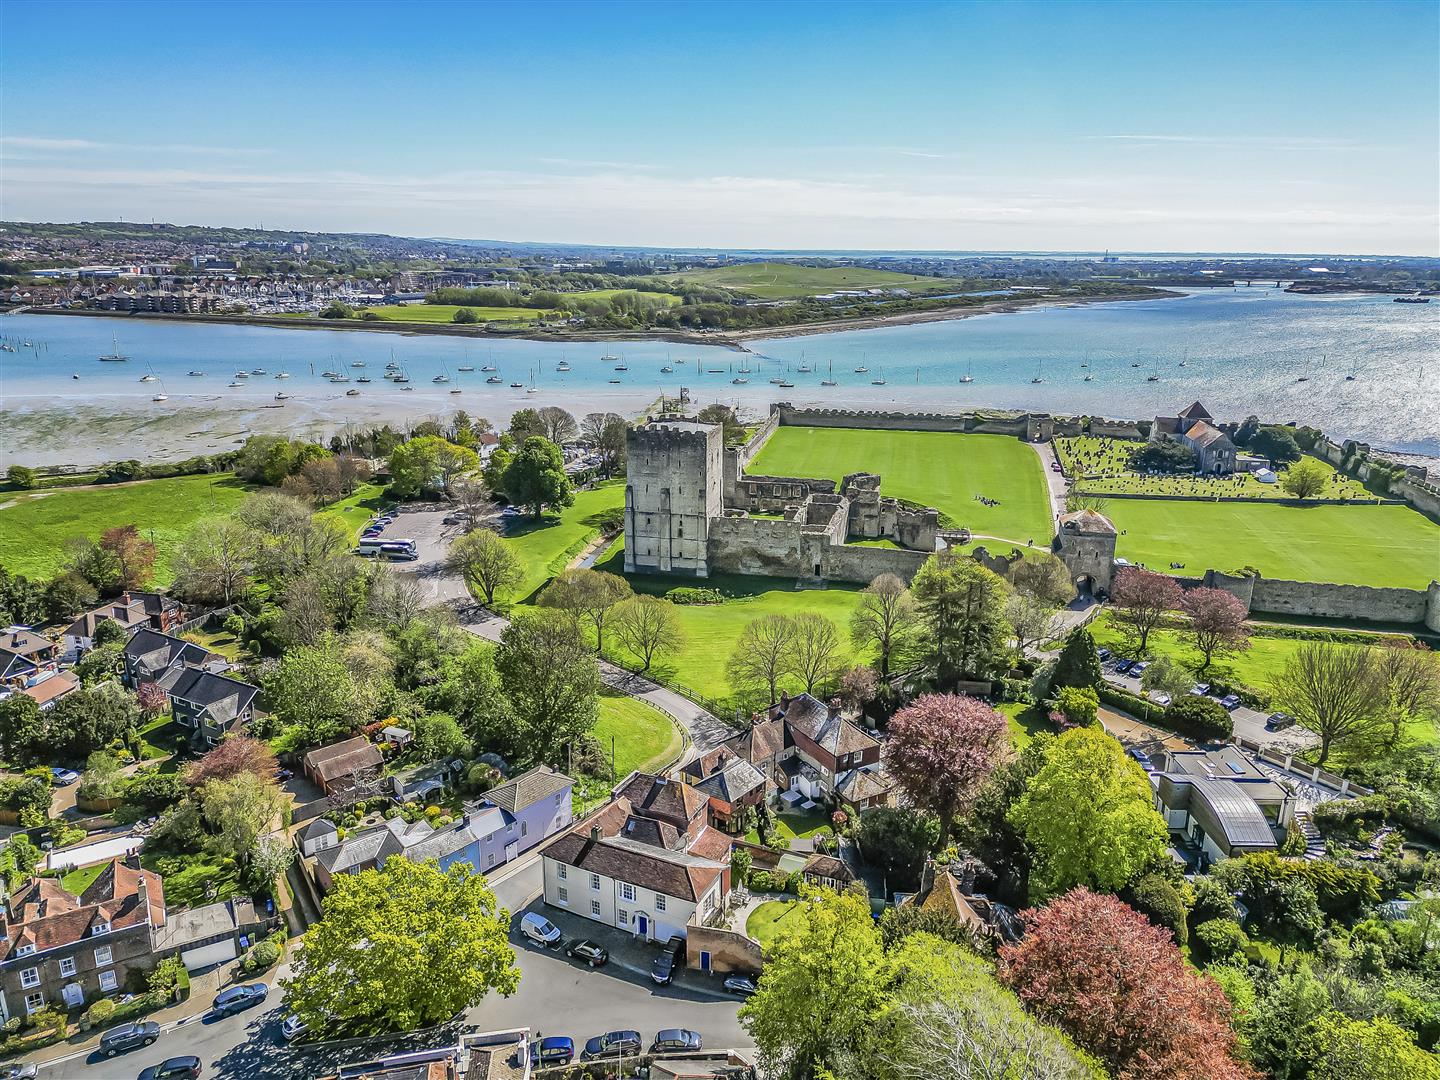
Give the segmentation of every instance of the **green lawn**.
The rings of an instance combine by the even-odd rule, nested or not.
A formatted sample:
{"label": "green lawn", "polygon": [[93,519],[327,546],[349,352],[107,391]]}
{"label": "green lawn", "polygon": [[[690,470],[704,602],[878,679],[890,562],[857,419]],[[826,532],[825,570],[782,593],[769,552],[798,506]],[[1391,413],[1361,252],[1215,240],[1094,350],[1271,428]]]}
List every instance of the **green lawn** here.
{"label": "green lawn", "polygon": [[[774,827],[774,838],[789,848],[791,840],[813,838],[820,830],[833,828],[833,824],[826,814],[816,811],[792,811],[790,812],[777,812],[773,815]],[[744,838],[751,843],[760,843],[758,830],[751,829]]]}
{"label": "green lawn", "polygon": [[174,721],[168,712],[157,716],[142,726],[137,731],[141,748],[141,755],[147,761],[169,758],[183,751],[188,745],[189,731]]}
{"label": "green lawn", "polygon": [[60,880],[62,887],[78,897],[107,867],[109,863],[101,863],[89,867],[73,869],[64,875]]}
{"label": "green lawn", "polygon": [[[386,321],[422,323],[453,323],[455,312],[461,309],[459,305],[412,304],[370,307],[357,310],[357,317],[370,312]],[[530,321],[555,315],[555,312],[536,308],[514,307],[485,307],[465,305],[481,322],[498,321]]]}
{"label": "green lawn", "polygon": [[701,270],[687,270],[672,276],[676,280],[722,287],[769,299],[791,298],[826,294],[843,290],[871,288],[905,288],[913,292],[948,291],[954,289],[956,282],[934,277],[923,277],[857,267],[813,267],[776,262],[758,262]]}
{"label": "green lawn", "polygon": [[383,502],[384,485],[366,483],[360,486],[349,496],[318,511],[320,517],[337,519],[355,534],[372,518]]}
{"label": "green lawn", "polygon": [[97,537],[107,528],[135,523],[146,539],[153,539],[159,549],[154,582],[162,586],[170,581],[169,557],[176,543],[201,517],[230,514],[252,489],[229,474],[189,476],[83,488],[68,488],[0,495],[0,554],[0,560],[10,572],[41,578],[52,576],[64,563],[66,541],[78,537]]}
{"label": "green lawn", "polygon": [[522,584],[504,599],[521,602],[530,598],[544,583],[564,569],[564,565],[600,533],[600,517],[624,506],[624,480],[613,480],[577,493],[574,504],[557,515],[544,515],[537,521],[527,517],[513,517],[504,535],[523,561],[525,574]]}
{"label": "green lawn", "polygon": [[759,905],[751,912],[746,921],[746,934],[764,948],[768,947],[780,934],[805,923],[807,916],[805,903],[793,901],[768,901]]}
{"label": "green lawn", "polygon": [[995,708],[1006,717],[1013,747],[1017,752],[1030,743],[1036,734],[1042,732],[1054,732],[1054,727],[1050,723],[1043,708],[1032,704],[1015,702],[998,704]]}
{"label": "green lawn", "polygon": [[[202,854],[170,855],[142,854],[141,862],[142,868],[161,874],[167,909],[198,906],[230,898],[241,893],[237,869],[233,860]],[[207,894],[207,885],[213,886],[213,890]]]}
{"label": "green lawn", "polygon": [[608,754],[614,739],[615,773],[617,781],[635,770],[651,771],[669,763],[679,752],[682,742],[681,735],[669,718],[645,702],[610,691],[602,695],[600,702],[600,717],[592,733]]}
{"label": "green lawn", "polygon": [[1172,561],[1185,564],[1177,573],[1195,576],[1210,568],[1228,571],[1248,564],[1270,578],[1423,589],[1440,571],[1440,527],[1405,505],[1374,505],[1294,507],[1252,503],[1110,500],[1105,511],[1120,532],[1116,554],[1164,573]]}
{"label": "green lawn", "polygon": [[[1042,461],[1030,446],[1010,436],[908,431],[892,431],[780,426],[747,470],[758,475],[797,476],[841,480],[845,474],[866,470],[881,475],[882,493],[933,507],[974,533],[1017,541],[1022,545],[1030,538],[1047,545],[1054,532]],[[1000,503],[992,508],[975,500],[977,493]]]}

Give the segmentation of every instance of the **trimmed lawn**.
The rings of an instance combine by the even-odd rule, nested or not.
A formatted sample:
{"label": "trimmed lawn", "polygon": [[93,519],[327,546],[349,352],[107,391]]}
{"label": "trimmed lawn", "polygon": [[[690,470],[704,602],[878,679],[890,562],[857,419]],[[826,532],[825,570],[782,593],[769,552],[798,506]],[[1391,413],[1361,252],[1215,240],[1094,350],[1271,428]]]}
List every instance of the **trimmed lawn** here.
{"label": "trimmed lawn", "polygon": [[807,918],[806,907],[802,901],[767,901],[759,905],[751,912],[746,921],[746,934],[765,949],[782,933],[794,927],[803,925]]}
{"label": "trimmed lawn", "polygon": [[0,510],[0,560],[10,572],[43,579],[54,575],[64,563],[66,541],[79,537],[97,538],[107,528],[135,524],[146,539],[153,539],[158,549],[154,585],[165,585],[170,581],[169,558],[175,546],[195,522],[203,517],[229,515],[252,489],[229,474],[189,476],[82,488],[65,488],[0,495],[0,503],[11,504]]}
{"label": "trimmed lawn", "polygon": [[1035,735],[1041,732],[1054,733],[1055,729],[1041,707],[1026,703],[1012,702],[997,704],[996,709],[1006,717],[1012,745],[1016,751],[1022,750],[1031,742]]}
{"label": "trimmed lawn", "polygon": [[218,653],[233,663],[239,661],[242,645],[238,639],[223,630],[210,631],[196,630],[186,634],[187,639],[193,640],[212,652]]}
{"label": "trimmed lawn", "polygon": [[[412,304],[370,307],[357,310],[357,317],[367,312],[375,314],[384,321],[441,324],[453,323],[455,314],[461,307],[457,305]],[[475,313],[479,322],[521,320],[530,321],[558,314],[550,311],[535,308],[515,307],[484,307],[464,305]]]}
{"label": "trimmed lawn", "polygon": [[[814,837],[820,830],[832,828],[832,823],[824,813],[815,811],[773,812],[775,840],[784,842],[787,848],[794,839],[806,839]],[[746,840],[751,843],[759,843],[758,831],[752,829],[746,836]]]}
{"label": "trimmed lawn", "polygon": [[149,761],[172,757],[186,749],[188,745],[188,731],[173,720],[169,713],[163,713],[137,729],[143,759]]}
{"label": "trimmed lawn", "polygon": [[[1023,546],[1029,538],[1046,545],[1054,533],[1046,479],[1040,458],[1030,446],[1011,436],[994,435],[780,426],[747,469],[753,474],[823,478],[839,482],[846,474],[863,471],[880,474],[883,494],[938,508],[942,515],[978,534],[1016,541]],[[989,507],[975,500],[977,494],[1000,503]]]}
{"label": "trimmed lawn", "polygon": [[349,496],[317,511],[320,517],[338,520],[349,529],[353,535],[373,517],[384,501],[382,485],[366,483],[360,486]]}
{"label": "trimmed lawn", "polygon": [[78,897],[107,867],[109,863],[101,863],[93,866],[71,870],[60,879],[61,886]]}
{"label": "trimmed lawn", "polygon": [[600,697],[600,717],[592,733],[607,751],[614,745],[615,774],[617,781],[635,770],[650,771],[666,764],[679,753],[682,742],[681,735],[669,718],[645,702],[610,691]]}
{"label": "trimmed lawn", "polygon": [[504,535],[525,564],[523,583],[506,599],[516,602],[526,602],[545,583],[565,568],[565,564],[601,532],[601,516],[624,506],[624,481],[616,479],[577,493],[574,504],[555,515],[545,514],[538,521],[524,516],[510,518]]}
{"label": "trimmed lawn", "polygon": [[[161,874],[167,909],[198,906],[230,898],[241,893],[237,869],[233,860],[204,854],[143,854],[141,860],[142,868]],[[206,885],[214,886],[214,893],[207,896]]]}
{"label": "trimmed lawn", "polygon": [[[1345,505],[1298,507],[1251,503],[1114,500],[1104,510],[1119,531],[1117,555],[1158,571],[1197,576],[1209,568],[1230,571],[1248,564],[1268,578],[1424,589],[1440,567],[1440,528],[1416,511],[1401,505]],[[1179,571],[1168,571],[1171,561],[1185,564]]]}
{"label": "trimmed lawn", "polygon": [[852,289],[894,287],[907,289],[915,293],[934,291],[950,291],[957,283],[941,278],[916,276],[859,267],[815,267],[776,262],[758,262],[701,270],[687,270],[665,278],[728,288],[759,297],[777,299],[811,296]]}

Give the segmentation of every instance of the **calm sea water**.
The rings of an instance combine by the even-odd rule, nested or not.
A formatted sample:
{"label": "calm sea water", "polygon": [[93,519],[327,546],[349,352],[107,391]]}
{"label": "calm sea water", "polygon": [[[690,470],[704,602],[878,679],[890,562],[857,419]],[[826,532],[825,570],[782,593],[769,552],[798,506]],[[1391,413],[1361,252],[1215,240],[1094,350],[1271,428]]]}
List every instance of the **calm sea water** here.
{"label": "calm sea water", "polygon": [[[161,385],[175,404],[235,400],[239,409],[272,399],[277,390],[344,419],[348,388],[359,388],[367,405],[390,401],[408,413],[458,407],[502,421],[515,408],[541,403],[629,411],[686,385],[696,401],[724,400],[759,407],[772,400],[851,407],[951,410],[968,406],[1009,407],[1144,418],[1202,400],[1218,417],[1293,420],[1397,450],[1440,456],[1440,303],[1405,306],[1382,296],[1298,296],[1267,288],[1195,292],[1176,299],[1039,309],[949,321],[752,342],[751,352],[659,342],[557,343],[508,340],[476,343],[446,337],[29,315],[0,317],[0,336],[32,348],[0,353],[0,406],[17,407],[114,400],[118,408],[159,409],[150,399]],[[380,378],[392,355],[410,374],[414,391],[403,391]],[[128,363],[100,363],[97,356],[111,352],[112,332]],[[329,368],[352,376],[351,384],[334,387],[319,374]],[[268,370],[229,390],[234,371]],[[486,385],[486,363],[495,363],[504,385]],[[629,371],[616,372],[606,353],[621,356]],[[534,382],[538,395],[508,386]],[[780,389],[770,379],[786,378],[796,386]],[[151,370],[158,380],[139,382]],[[829,376],[840,385],[819,386]]]}

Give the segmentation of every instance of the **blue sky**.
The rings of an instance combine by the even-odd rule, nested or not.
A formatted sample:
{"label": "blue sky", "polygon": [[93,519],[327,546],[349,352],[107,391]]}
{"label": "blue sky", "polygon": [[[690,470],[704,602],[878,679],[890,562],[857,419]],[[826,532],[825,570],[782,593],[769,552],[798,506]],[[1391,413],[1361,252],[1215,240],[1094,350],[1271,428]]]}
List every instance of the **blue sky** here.
{"label": "blue sky", "polygon": [[117,219],[593,243],[787,248],[1224,250],[1436,254],[1440,235],[1440,4],[1412,3],[603,4],[224,3],[99,5],[5,1],[0,6],[1,217],[30,220]]}

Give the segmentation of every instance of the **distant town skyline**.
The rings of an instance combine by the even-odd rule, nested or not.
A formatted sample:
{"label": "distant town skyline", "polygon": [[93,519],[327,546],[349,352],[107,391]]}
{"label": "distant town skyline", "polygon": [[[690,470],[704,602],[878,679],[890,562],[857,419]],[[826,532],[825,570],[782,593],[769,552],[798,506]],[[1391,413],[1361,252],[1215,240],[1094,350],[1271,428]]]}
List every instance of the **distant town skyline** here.
{"label": "distant town skyline", "polygon": [[769,249],[1225,251],[1440,255],[1440,8],[1431,3],[1111,4],[703,4],[132,5],[122,20],[107,5],[7,2],[0,11],[0,218],[24,220],[127,220],[580,244]]}

